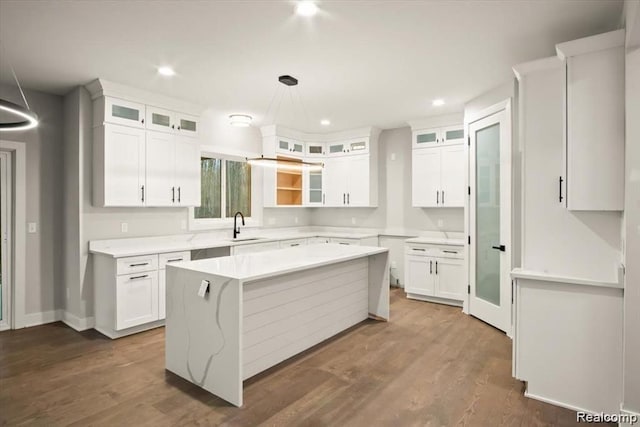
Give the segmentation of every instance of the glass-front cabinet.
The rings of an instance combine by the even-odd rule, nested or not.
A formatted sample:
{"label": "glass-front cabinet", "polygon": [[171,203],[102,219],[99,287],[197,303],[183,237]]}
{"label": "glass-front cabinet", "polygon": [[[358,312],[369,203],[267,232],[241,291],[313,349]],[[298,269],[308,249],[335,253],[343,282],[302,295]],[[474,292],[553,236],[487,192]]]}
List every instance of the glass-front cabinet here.
{"label": "glass-front cabinet", "polygon": [[198,133],[198,118],[190,115],[171,111],[151,106],[147,106],[146,111],[146,127],[147,129],[178,134],[195,137]]}
{"label": "glass-front cabinet", "polygon": [[464,143],[464,128],[463,124],[458,126],[454,126],[446,127],[441,129],[441,143],[448,144],[457,144]]}
{"label": "glass-front cabinet", "polygon": [[464,127],[463,124],[452,126],[413,131],[413,140],[412,144],[413,148],[426,148],[434,146],[460,144],[464,144]]}
{"label": "glass-front cabinet", "polygon": [[323,170],[319,171],[307,171],[306,174],[306,190],[305,205],[314,206],[321,206],[325,204],[325,197],[323,189]]}
{"label": "glass-front cabinet", "polygon": [[292,154],[297,155],[304,155],[304,143],[284,138],[278,138],[276,146],[276,151],[290,155]]}
{"label": "glass-front cabinet", "polygon": [[369,152],[369,138],[360,138],[351,140],[332,143],[329,143],[327,151],[329,156],[341,155],[360,154],[365,154]]}
{"label": "glass-front cabinet", "polygon": [[323,143],[314,142],[312,143],[307,143],[306,146],[306,151],[305,155],[308,157],[320,157],[325,155],[325,144]]}
{"label": "glass-front cabinet", "polygon": [[140,128],[145,128],[145,105],[138,103],[128,101],[110,97],[105,97],[105,122]]}
{"label": "glass-front cabinet", "polygon": [[440,143],[439,129],[428,129],[430,130],[416,131],[414,132],[413,143],[413,148],[422,148],[431,146],[435,146],[436,144]]}

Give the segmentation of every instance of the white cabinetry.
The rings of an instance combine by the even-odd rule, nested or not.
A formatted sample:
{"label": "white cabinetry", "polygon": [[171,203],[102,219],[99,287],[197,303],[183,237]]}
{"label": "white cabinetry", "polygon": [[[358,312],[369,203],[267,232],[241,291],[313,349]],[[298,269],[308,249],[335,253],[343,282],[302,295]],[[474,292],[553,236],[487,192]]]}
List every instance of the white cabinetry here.
{"label": "white cabinetry", "polygon": [[436,146],[455,144],[460,144],[464,143],[464,126],[462,124],[457,125],[421,130],[413,130],[412,144],[413,148],[424,148]]}
{"label": "white cabinetry", "polygon": [[421,299],[455,305],[461,305],[466,293],[467,287],[464,263],[464,247],[458,246],[423,244],[412,243],[405,245],[405,290],[408,298]]}
{"label": "white cabinetry", "polygon": [[140,103],[133,102],[111,97],[105,97],[103,102],[97,104],[94,109],[94,125],[101,124],[105,122],[140,128],[145,128],[145,105]]}
{"label": "white cabinetry", "polygon": [[443,146],[435,146],[428,148],[421,148],[412,150],[412,203],[414,207],[464,207],[466,153],[464,144],[456,144]]}
{"label": "white cabinetry", "polygon": [[94,161],[93,190],[94,204],[101,206],[144,206],[145,198],[145,176],[146,172],[145,151],[145,129],[111,124],[106,124],[103,126],[94,128],[94,143],[93,151]]}
{"label": "white cabinetry", "polygon": [[564,175],[559,178],[559,203],[565,203],[569,210],[590,211],[620,211],[624,209],[624,84],[625,74],[624,29],[556,45],[558,56],[565,61],[566,73],[565,91],[565,114]]}
{"label": "white cabinetry", "polygon": [[276,152],[279,153],[297,156],[302,156],[304,153],[304,143],[296,141],[283,138],[277,138]]}
{"label": "white cabinetry", "polygon": [[177,262],[186,261],[190,261],[191,257],[190,251],[182,251],[184,252],[162,253],[158,255],[159,260],[158,267],[158,318],[161,320],[165,319],[166,315],[166,265]]}
{"label": "white cabinetry", "polygon": [[280,247],[280,242],[276,241],[270,241],[272,242],[255,243],[249,244],[245,244],[231,247],[231,255],[240,255],[245,254],[262,252],[279,249]]}
{"label": "white cabinetry", "polygon": [[140,273],[118,276],[116,280],[116,321],[115,330],[121,330],[158,320],[158,314],[159,310],[158,303],[158,271],[149,271]]}
{"label": "white cabinetry", "polygon": [[373,176],[377,177],[377,174],[371,173],[377,165],[373,165],[372,155],[367,154],[360,155],[346,155],[338,157],[331,157],[326,159],[325,164],[326,184],[325,188],[326,200],[325,206],[358,207],[377,206],[377,179],[375,183]]}

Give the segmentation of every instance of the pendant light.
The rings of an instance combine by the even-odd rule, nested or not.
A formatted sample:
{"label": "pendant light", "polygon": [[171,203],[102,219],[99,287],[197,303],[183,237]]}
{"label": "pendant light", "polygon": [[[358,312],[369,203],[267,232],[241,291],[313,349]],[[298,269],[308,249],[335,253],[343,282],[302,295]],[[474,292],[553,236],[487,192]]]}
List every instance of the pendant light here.
{"label": "pendant light", "polygon": [[11,121],[0,123],[0,131],[18,131],[31,129],[38,126],[38,119],[37,114],[30,110],[29,106],[23,91],[12,66],[10,66],[14,79],[22,97],[25,107],[19,105],[4,99],[0,99],[0,111],[7,113],[11,116]]}
{"label": "pendant light", "polygon": [[[283,158],[265,157],[262,155],[261,157],[246,159],[250,165],[255,166],[274,168],[281,170],[294,171],[320,171],[324,168],[324,163],[318,162],[308,162],[300,160],[291,160]],[[287,87],[287,92],[292,103],[293,108],[295,109],[293,93],[290,88],[297,86],[299,81],[298,79],[289,75],[282,75],[278,77],[278,82]],[[278,98],[278,94],[281,93],[275,112],[274,123],[276,122],[278,116],[280,105],[285,94],[278,91],[279,85],[273,96],[265,117],[268,119],[270,112],[275,100]],[[296,92],[300,104],[300,108],[305,115],[308,122],[308,117],[300,96],[298,91]]]}

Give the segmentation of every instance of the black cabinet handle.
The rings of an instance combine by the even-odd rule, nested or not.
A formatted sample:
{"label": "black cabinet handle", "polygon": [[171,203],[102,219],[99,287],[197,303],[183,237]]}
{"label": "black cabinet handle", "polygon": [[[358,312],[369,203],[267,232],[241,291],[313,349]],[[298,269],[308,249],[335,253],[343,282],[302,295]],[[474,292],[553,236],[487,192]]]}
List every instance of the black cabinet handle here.
{"label": "black cabinet handle", "polygon": [[343,242],[339,242],[340,245],[351,245],[349,243]]}
{"label": "black cabinet handle", "polygon": [[183,261],[183,258],[176,258],[174,259],[170,259],[165,262],[169,263],[174,262]]}
{"label": "black cabinet handle", "polygon": [[144,202],[145,200],[145,188],[143,184],[141,187],[142,194],[141,201]]}
{"label": "black cabinet handle", "polygon": [[176,128],[179,130],[181,130],[181,127],[179,126]]}
{"label": "black cabinet handle", "polygon": [[343,205],[347,203],[345,201],[346,199],[346,195],[347,194],[343,193]]}
{"label": "black cabinet handle", "polygon": [[146,273],[145,275],[137,276],[130,277],[129,280],[134,280],[138,279],[147,278],[148,276]]}
{"label": "black cabinet handle", "polygon": [[433,261],[431,259],[430,262],[430,274],[434,273],[433,272],[432,265]]}
{"label": "black cabinet handle", "polygon": [[442,202],[443,206],[445,202],[445,193],[443,189],[442,191]]}
{"label": "black cabinet handle", "polygon": [[175,129],[175,125],[171,125],[171,128],[174,129]]}
{"label": "black cabinet handle", "polygon": [[141,119],[141,123],[144,124],[145,120],[143,119],[145,118]]}
{"label": "black cabinet handle", "polygon": [[437,191],[437,204],[439,204],[439,191]]}
{"label": "black cabinet handle", "polygon": [[175,203],[175,187],[172,187],[172,203]]}
{"label": "black cabinet handle", "polygon": [[350,204],[350,193],[347,193],[347,204]]}
{"label": "black cabinet handle", "polygon": [[129,266],[132,267],[142,266],[149,265],[149,263],[147,262],[143,263],[130,264]]}
{"label": "black cabinet handle", "polygon": [[561,175],[559,178],[559,201],[561,204],[563,200],[562,191],[562,187],[563,179]]}
{"label": "black cabinet handle", "polygon": [[412,248],[413,251],[423,251],[421,252],[427,251],[423,248]]}
{"label": "black cabinet handle", "polygon": [[438,261],[436,261],[435,264],[435,273],[437,276],[438,272]]}
{"label": "black cabinet handle", "polygon": [[501,250],[499,251],[505,252],[506,250],[506,249],[505,245],[500,245],[498,246],[492,246],[492,249]]}
{"label": "black cabinet handle", "polygon": [[178,187],[178,201],[180,204],[181,200],[181,187]]}
{"label": "black cabinet handle", "polygon": [[450,253],[455,254],[459,253],[457,251],[443,250],[444,253]]}
{"label": "black cabinet handle", "polygon": [[293,247],[301,245],[298,243],[292,243],[294,244],[290,244],[290,247]]}
{"label": "black cabinet handle", "polygon": [[324,206],[325,202],[325,193],[323,193],[322,203]]}

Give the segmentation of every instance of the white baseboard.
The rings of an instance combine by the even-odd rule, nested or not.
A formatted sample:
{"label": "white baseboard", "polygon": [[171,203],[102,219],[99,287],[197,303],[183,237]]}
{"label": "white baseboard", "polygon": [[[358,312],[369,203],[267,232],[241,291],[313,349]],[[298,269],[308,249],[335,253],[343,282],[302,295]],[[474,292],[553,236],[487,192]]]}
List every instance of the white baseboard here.
{"label": "white baseboard", "polygon": [[620,414],[628,416],[633,419],[635,416],[636,424],[621,422],[619,424],[620,427],[625,427],[638,426],[638,422],[640,422],[640,412],[635,412],[630,410],[624,409],[621,404]]}
{"label": "white baseboard", "polygon": [[77,331],[84,331],[93,328],[95,324],[95,317],[81,318],[67,311],[64,311],[61,320],[67,325]]}
{"label": "white baseboard", "polygon": [[62,319],[63,310],[51,310],[51,311],[32,313],[28,313],[24,315],[24,327],[30,327],[58,321]]}

